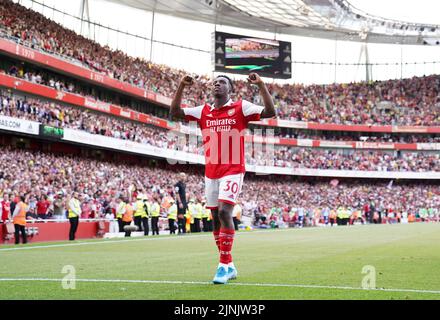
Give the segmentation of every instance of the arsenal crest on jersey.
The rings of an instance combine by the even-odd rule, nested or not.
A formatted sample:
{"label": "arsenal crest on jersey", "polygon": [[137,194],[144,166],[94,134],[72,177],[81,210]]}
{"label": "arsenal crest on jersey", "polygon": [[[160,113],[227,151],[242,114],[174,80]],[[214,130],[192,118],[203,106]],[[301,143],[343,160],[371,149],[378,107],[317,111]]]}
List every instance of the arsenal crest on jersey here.
{"label": "arsenal crest on jersey", "polygon": [[228,111],[228,116],[230,116],[230,117],[234,115],[235,113],[235,109],[232,109]]}

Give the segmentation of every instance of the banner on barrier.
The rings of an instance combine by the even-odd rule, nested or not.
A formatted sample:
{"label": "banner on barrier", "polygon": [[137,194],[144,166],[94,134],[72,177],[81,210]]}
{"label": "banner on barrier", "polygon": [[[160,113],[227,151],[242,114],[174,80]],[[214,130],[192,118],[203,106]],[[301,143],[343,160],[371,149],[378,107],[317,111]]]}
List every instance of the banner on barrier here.
{"label": "banner on barrier", "polygon": [[7,116],[0,116],[0,130],[3,130],[17,132],[34,135],[38,135],[39,133],[39,123],[37,122],[30,121],[16,118],[12,118]]}

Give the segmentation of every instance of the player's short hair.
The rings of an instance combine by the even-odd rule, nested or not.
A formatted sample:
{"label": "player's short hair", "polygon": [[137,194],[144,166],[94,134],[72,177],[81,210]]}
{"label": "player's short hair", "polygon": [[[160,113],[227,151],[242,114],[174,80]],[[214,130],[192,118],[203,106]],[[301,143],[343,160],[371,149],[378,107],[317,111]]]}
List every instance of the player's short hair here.
{"label": "player's short hair", "polygon": [[230,87],[232,93],[234,90],[234,85],[232,79],[225,75],[217,75],[215,79],[222,77],[220,78],[225,78],[228,80]]}

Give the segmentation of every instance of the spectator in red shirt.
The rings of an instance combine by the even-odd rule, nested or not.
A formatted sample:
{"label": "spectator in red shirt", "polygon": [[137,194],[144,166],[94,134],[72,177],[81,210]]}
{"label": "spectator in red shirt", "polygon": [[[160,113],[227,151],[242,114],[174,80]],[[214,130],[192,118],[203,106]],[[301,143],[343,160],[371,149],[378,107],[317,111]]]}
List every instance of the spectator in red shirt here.
{"label": "spectator in red shirt", "polygon": [[81,207],[82,212],[81,217],[81,219],[87,219],[91,218],[92,209],[90,201],[91,200],[84,202]]}
{"label": "spectator in red shirt", "polygon": [[46,195],[42,195],[37,203],[37,217],[40,219],[47,219],[48,217],[48,213],[50,205],[50,201],[49,203],[48,198]]}
{"label": "spectator in red shirt", "polygon": [[1,221],[5,222],[6,221],[10,219],[10,208],[9,195],[5,193],[4,196],[3,200],[0,203],[1,217]]}

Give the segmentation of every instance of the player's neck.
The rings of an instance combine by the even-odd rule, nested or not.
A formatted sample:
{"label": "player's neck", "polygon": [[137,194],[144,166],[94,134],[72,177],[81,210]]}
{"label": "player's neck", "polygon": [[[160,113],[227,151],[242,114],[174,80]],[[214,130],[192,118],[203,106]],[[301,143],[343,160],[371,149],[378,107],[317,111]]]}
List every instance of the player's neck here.
{"label": "player's neck", "polygon": [[230,96],[228,95],[226,96],[215,98],[214,107],[215,108],[217,109],[222,107],[230,100]]}

